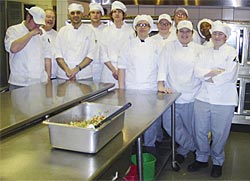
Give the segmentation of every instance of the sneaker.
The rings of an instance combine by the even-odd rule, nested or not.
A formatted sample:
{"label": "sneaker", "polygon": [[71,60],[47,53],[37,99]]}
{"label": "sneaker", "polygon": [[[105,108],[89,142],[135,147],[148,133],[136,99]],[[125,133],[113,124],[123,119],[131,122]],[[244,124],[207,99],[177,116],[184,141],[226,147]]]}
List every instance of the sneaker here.
{"label": "sneaker", "polygon": [[213,165],[212,167],[211,174],[212,177],[220,177],[222,174],[222,166],[217,165]]}
{"label": "sneaker", "polygon": [[185,158],[184,156],[180,154],[176,154],[175,157],[175,161],[176,161],[180,164],[182,164],[184,162]]}
{"label": "sneaker", "polygon": [[200,170],[202,168],[208,167],[208,162],[204,162],[196,161],[195,162],[189,165],[188,166],[187,170],[190,172],[194,172]]}

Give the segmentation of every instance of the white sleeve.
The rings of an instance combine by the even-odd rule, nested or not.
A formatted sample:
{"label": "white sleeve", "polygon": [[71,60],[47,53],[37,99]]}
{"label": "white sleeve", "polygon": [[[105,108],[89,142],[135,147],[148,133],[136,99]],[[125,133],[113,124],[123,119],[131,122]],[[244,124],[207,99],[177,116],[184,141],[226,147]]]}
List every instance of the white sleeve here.
{"label": "white sleeve", "polygon": [[5,39],[4,38],[5,47],[6,51],[10,53],[11,44],[17,39],[19,38],[15,35],[17,35],[17,32],[16,32],[14,27],[9,27],[6,32]]}
{"label": "white sleeve", "polygon": [[130,39],[124,46],[121,50],[119,55],[118,56],[118,63],[117,67],[120,69],[126,69],[127,63],[128,59],[127,61],[129,54],[129,50],[130,46],[129,45]]}

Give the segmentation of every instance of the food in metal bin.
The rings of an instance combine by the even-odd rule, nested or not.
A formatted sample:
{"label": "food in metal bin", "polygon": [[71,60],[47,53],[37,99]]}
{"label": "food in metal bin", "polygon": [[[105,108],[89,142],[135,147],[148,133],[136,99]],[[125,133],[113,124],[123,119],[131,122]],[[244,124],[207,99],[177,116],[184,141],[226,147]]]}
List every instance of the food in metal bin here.
{"label": "food in metal bin", "polygon": [[106,117],[102,115],[101,115],[96,116],[95,114],[95,116],[87,120],[82,120],[70,121],[68,124],[72,126],[86,128],[91,128],[95,129],[95,126],[99,125]]}

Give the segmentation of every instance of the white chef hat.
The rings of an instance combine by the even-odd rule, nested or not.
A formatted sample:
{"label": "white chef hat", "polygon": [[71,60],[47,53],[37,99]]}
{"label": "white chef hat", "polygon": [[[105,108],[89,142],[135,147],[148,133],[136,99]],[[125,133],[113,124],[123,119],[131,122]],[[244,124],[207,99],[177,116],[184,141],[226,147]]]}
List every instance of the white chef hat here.
{"label": "white chef hat", "polygon": [[172,24],[172,21],[170,15],[166,14],[161,14],[158,18],[158,24],[162,19],[166,19],[168,22]]}
{"label": "white chef hat", "polygon": [[153,20],[151,16],[149,15],[137,15],[134,20],[133,23],[133,28],[136,29],[136,26],[138,22],[144,20],[148,22],[150,26],[150,32],[152,30],[153,26]]}
{"label": "white chef hat", "polygon": [[119,9],[123,11],[125,13],[127,10],[126,6],[121,2],[119,1],[115,1],[112,3],[111,10],[112,11],[116,9]]}
{"label": "white chef hat", "polygon": [[215,31],[223,32],[226,36],[227,38],[228,39],[231,34],[231,28],[225,23],[218,20],[212,23],[212,28],[210,30],[211,34]]}
{"label": "white chef hat", "polygon": [[31,7],[30,9],[28,8],[25,9],[30,13],[28,14],[32,15],[34,22],[39,25],[45,25],[45,19],[46,15],[45,12],[42,8],[38,7]]}
{"label": "white chef hat", "polygon": [[193,30],[193,26],[191,21],[187,20],[183,20],[179,22],[177,26],[177,30],[179,30],[183,28],[186,28],[190,30]]}
{"label": "white chef hat", "polygon": [[178,11],[181,11],[185,13],[188,18],[189,15],[187,9],[183,8],[177,8],[174,12],[175,15]]}
{"label": "white chef hat", "polygon": [[89,12],[94,11],[96,10],[101,12],[102,16],[104,15],[104,11],[102,7],[99,3],[90,3],[89,6]]}
{"label": "white chef hat", "polygon": [[73,3],[69,5],[68,8],[69,13],[73,11],[81,11],[83,14],[84,10],[84,9],[82,5],[81,4]]}
{"label": "white chef hat", "polygon": [[199,21],[197,27],[199,33],[202,38],[205,38],[204,34],[203,36],[200,30],[200,27],[202,23],[206,22],[210,24],[212,26],[213,21],[209,19],[203,19]]}

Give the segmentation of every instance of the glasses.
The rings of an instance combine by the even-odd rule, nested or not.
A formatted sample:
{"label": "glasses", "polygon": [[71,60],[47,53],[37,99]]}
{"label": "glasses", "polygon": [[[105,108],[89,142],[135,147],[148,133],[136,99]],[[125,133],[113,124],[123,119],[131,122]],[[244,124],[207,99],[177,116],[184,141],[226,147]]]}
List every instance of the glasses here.
{"label": "glasses", "polygon": [[79,15],[81,14],[81,11],[73,11],[69,13],[72,15],[76,15],[74,14]]}
{"label": "glasses", "polygon": [[145,28],[146,27],[150,27],[150,25],[146,23],[140,23],[135,26],[137,27],[141,27]]}
{"label": "glasses", "polygon": [[167,22],[166,23],[162,22],[161,22],[158,23],[162,26],[169,26],[171,24]]}
{"label": "glasses", "polygon": [[185,14],[177,13],[179,14],[176,14],[174,15],[180,18],[187,17],[186,14]]}

